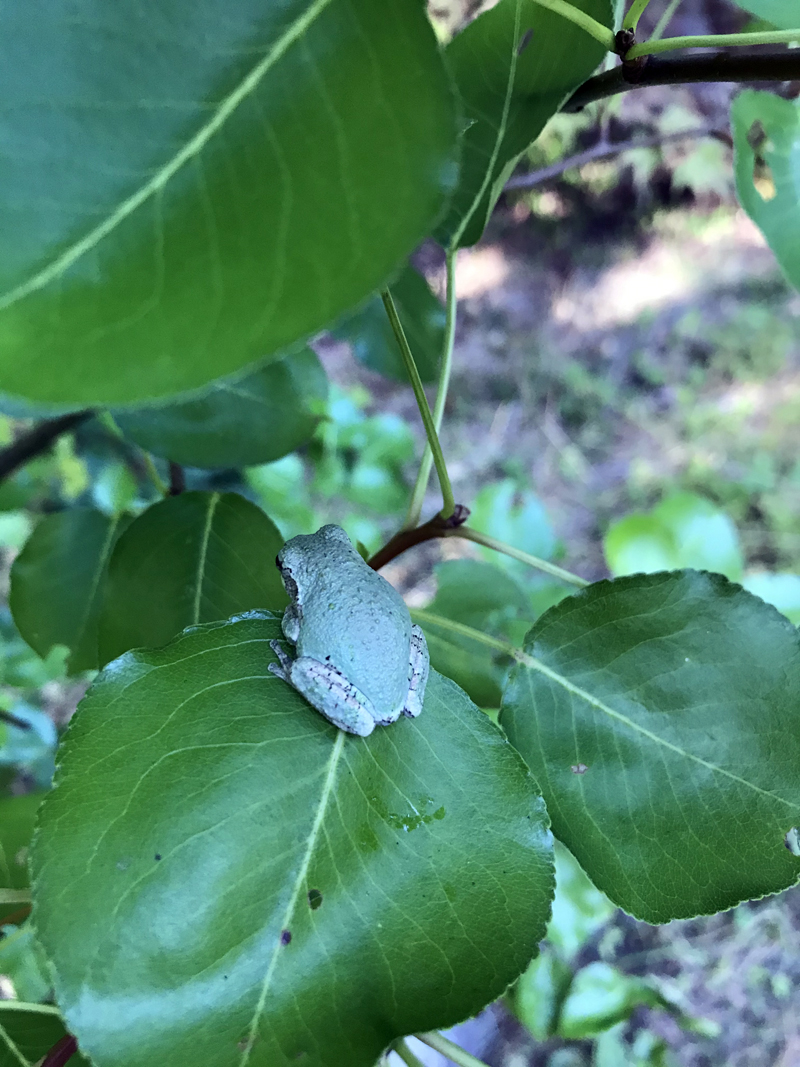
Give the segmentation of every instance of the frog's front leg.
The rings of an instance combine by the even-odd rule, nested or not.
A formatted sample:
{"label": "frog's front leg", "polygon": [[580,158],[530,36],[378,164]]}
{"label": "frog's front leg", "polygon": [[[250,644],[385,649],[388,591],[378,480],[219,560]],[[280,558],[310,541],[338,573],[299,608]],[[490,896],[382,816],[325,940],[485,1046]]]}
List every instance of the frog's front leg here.
{"label": "frog's front leg", "polygon": [[372,702],[334,667],[309,657],[302,657],[292,660],[276,641],[270,643],[281,664],[269,663],[269,670],[289,684],[304,696],[309,703],[327,719],[342,730],[364,737],[372,733],[376,723],[376,718]]}
{"label": "frog's front leg", "polygon": [[409,687],[403,714],[409,717],[415,717],[419,715],[422,709],[429,672],[430,662],[426,639],[422,630],[418,625],[412,624],[409,667]]}

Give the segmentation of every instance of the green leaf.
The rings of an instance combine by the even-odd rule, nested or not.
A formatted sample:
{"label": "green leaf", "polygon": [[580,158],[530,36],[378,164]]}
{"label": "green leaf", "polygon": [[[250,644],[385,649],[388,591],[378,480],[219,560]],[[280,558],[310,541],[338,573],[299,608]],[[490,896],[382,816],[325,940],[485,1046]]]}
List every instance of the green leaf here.
{"label": "green leaf", "polygon": [[284,540],[275,526],[258,507],[236,493],[186,492],[153,505],[133,522],[119,540],[110,563],[106,596],[99,624],[100,661],[104,664],[132,648],[163,646],[187,626],[223,619],[254,608],[281,608],[288,602],[274,559]]}
{"label": "green leaf", "polygon": [[[463,104],[462,163],[460,177],[449,210],[436,235],[443,245],[473,245],[480,237],[503,186],[521,154],[534,141],[564,100],[589,76],[605,56],[605,48],[579,27],[530,0],[502,0],[494,7],[477,18],[450,42],[445,54]],[[610,0],[572,0],[574,6],[611,28],[612,16]]]}
{"label": "green leaf", "polygon": [[572,969],[553,951],[545,945],[538,957],[534,959],[514,987],[512,1001],[514,1014],[538,1041],[546,1041],[556,1033],[558,1019],[563,1001],[569,989],[573,976]]}
{"label": "green leaf", "polygon": [[775,607],[795,625],[800,625],[800,575],[785,573],[774,573],[760,572],[746,575],[742,582],[743,587],[752,593]]}
{"label": "green leaf", "polygon": [[[445,312],[441,303],[431,290],[424,278],[407,264],[390,288],[402,324],[422,380],[429,383],[435,380],[444,343]],[[351,344],[356,359],[366,368],[407,385],[408,377],[396,339],[392,330],[380,295],[376,295],[360,310],[341,321],[332,332],[335,337]]]}
{"label": "green leaf", "polygon": [[[0,1000],[0,1067],[36,1067],[49,1050],[67,1035],[57,1008],[49,1005]],[[87,1060],[78,1053],[69,1060],[69,1067],[90,1067]]]}
{"label": "green leaf", "polygon": [[96,1067],[141,1067],[142,1062],[196,1067],[200,1045],[206,1067],[234,1067],[247,1059],[248,1067],[371,1067],[387,1044],[401,1034],[454,1024],[496,997],[525,968],[543,934],[552,892],[552,853],[543,805],[525,765],[497,728],[450,682],[432,673],[421,716],[378,729],[367,741],[338,731],[266,668],[273,656],[268,641],[281,635],[278,616],[254,615],[194,629],[163,650],[132,653],[99,676],[76,714],[63,746],[58,785],[43,807],[33,854],[35,923],[53,967],[58,1004]]}
{"label": "green leaf", "polygon": [[798,9],[797,0],[737,0],[738,6],[775,27],[779,29],[791,29],[800,28],[800,13]]}
{"label": "green leaf", "polygon": [[[35,816],[42,798],[43,793],[33,793],[22,796],[0,799],[0,888],[23,889],[29,885],[28,868],[28,850],[33,832]],[[0,921],[5,921],[20,909],[18,904],[0,904]]]}
{"label": "green leaf", "polygon": [[205,394],[197,398],[173,404],[114,413],[115,421],[125,436],[154,454],[180,464],[202,468],[242,467],[270,462],[297,449],[310,439],[323,414],[327,391],[327,378],[318,357],[311,349],[305,348],[301,352],[275,360],[246,378],[217,383]]}
{"label": "green leaf", "polygon": [[[541,501],[532,491],[520,488],[512,478],[485,486],[477,495],[473,503],[469,524],[479,531],[538,557],[548,559],[554,554],[557,544],[552,527]],[[518,578],[530,580],[533,571],[527,565],[500,554],[493,550],[479,546],[478,551],[486,559],[507,570]]]}
{"label": "green leaf", "polygon": [[12,566],[9,602],[16,626],[24,639],[43,658],[57,645],[69,647],[68,669],[71,674],[98,667],[98,623],[106,584],[109,560],[116,541],[131,520],[129,516],[110,517],[96,510],[77,508],[47,516],[41,520]]}
{"label": "green leaf", "polygon": [[143,10],[137,0],[54,0],[31,15],[23,0],[14,0],[0,8],[0,34],[6,57],[3,98],[0,229],[4,237],[0,254],[0,377],[6,393],[48,403],[128,404],[201,386],[272,355],[328,324],[384,283],[435,223],[454,178],[455,108],[443,61],[422,4],[401,0],[284,0],[279,4],[252,0],[167,0]]}
{"label": "green leaf", "polygon": [[730,109],[735,148],[735,172],[737,192],[742,206],[763,233],[786,277],[796,288],[800,288],[800,145],[800,105],[766,92],[745,90],[736,97]]}
{"label": "green leaf", "polygon": [[604,551],[609,568],[615,576],[690,568],[721,573],[735,581],[742,576],[743,558],[736,527],[728,515],[705,499],[690,493],[673,493],[647,513],[633,513],[613,523],[604,539]]}
{"label": "green leaf", "polygon": [[655,990],[642,980],[625,974],[604,962],[596,961],[580,969],[576,975],[564,1002],[559,1020],[558,1031],[561,1036],[568,1039],[579,1039],[592,1036],[630,1017],[634,1010],[641,1005],[652,1006],[659,1004],[661,1000]]}
{"label": "green leaf", "polygon": [[47,974],[47,964],[30,923],[26,923],[18,927],[12,925],[0,926],[0,973],[10,980],[17,999],[30,1002],[42,1002],[51,997],[51,984]]}
{"label": "green leaf", "polygon": [[637,917],[654,923],[716,911],[791,886],[800,874],[800,861],[786,846],[786,833],[800,822],[800,734],[795,726],[800,689],[800,638],[794,627],[773,609],[721,576],[688,571],[600,581],[545,613],[529,634],[524,650],[531,659],[513,669],[504,696],[500,721],[541,785],[556,836],[568,846],[594,883],[619,905]]}

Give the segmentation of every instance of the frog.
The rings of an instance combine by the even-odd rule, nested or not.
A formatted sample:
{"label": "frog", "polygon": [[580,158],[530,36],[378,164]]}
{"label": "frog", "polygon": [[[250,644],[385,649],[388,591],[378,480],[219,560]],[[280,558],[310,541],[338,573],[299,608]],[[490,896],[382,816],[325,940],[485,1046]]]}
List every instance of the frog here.
{"label": "frog", "polygon": [[290,601],[284,611],[281,626],[285,638],[294,648],[291,656],[277,639],[269,642],[279,662],[269,664],[269,671],[298,691],[313,707],[340,730],[367,738],[377,725],[388,726],[404,715],[415,719],[422,710],[430,663],[426,639],[420,627],[412,622],[408,608],[399,593],[363,559],[342,527],[329,523],[312,534],[295,536],[285,543],[275,560]]}

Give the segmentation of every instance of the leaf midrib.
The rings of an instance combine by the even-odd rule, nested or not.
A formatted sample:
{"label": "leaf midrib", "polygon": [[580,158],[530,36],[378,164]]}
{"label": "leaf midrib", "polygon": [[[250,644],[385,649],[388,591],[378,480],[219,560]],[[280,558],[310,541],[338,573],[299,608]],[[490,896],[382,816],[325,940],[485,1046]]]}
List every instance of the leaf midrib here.
{"label": "leaf midrib", "polygon": [[[281,930],[288,929],[300,895],[303,890],[310,865],[334,788],[338,767],[346,739],[345,731],[339,730],[328,762],[328,766],[312,828],[306,841],[303,859],[293,884],[288,903],[280,924]],[[259,1020],[263,1012],[271,984],[283,946],[279,937],[272,952],[251,1023],[245,1048],[238,1067],[246,1067],[254,1044]]]}
{"label": "leaf midrib", "polygon": [[26,280],[0,296],[0,311],[4,310],[60,277],[84,255],[90,251],[168,183],[181,168],[201,152],[246,97],[253,93],[270,70],[334,0],[313,0],[309,7],[286,30],[267,53],[239,83],[212,113],[210,119],[153,176],[80,240],[75,242],[48,265]]}

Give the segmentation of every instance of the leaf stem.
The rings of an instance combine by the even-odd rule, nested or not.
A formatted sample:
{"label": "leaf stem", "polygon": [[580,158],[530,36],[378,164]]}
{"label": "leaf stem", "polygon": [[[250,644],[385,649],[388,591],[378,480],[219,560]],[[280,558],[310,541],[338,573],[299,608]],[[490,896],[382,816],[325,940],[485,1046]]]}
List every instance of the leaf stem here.
{"label": "leaf stem", "polygon": [[538,557],[525,552],[468,526],[460,526],[445,533],[445,537],[459,537],[491,549],[508,556],[570,584],[583,588],[589,585],[588,581],[567,570]]}
{"label": "leaf stem", "polygon": [[424,426],[429,446],[431,450],[441,489],[443,504],[440,514],[444,517],[449,517],[455,510],[455,501],[437,431],[417,368],[409,346],[390,291],[386,288],[381,294],[386,311],[401,352]]}
{"label": "leaf stem", "polygon": [[393,1051],[399,1056],[408,1067],[423,1067],[422,1063],[414,1054],[408,1046],[406,1040],[400,1040],[394,1047]]}
{"label": "leaf stem", "polygon": [[609,51],[615,51],[615,36],[613,31],[584,12],[563,0],[534,0],[537,4],[567,19],[582,29],[593,37]]}
{"label": "leaf stem", "polygon": [[[521,663],[530,664],[530,658],[522,651],[502,640],[489,635],[465,624],[459,623],[446,617],[420,609],[411,609],[410,613],[413,619],[422,623],[428,623],[446,629],[492,648],[509,656]],[[424,1035],[418,1034],[416,1036],[421,1040],[425,1040]]]}
{"label": "leaf stem", "polygon": [[[168,487],[161,478],[149,453],[143,449],[137,448],[138,453],[147,474],[157,491],[162,496],[170,495]],[[125,437],[110,412],[104,411],[98,414],[98,420],[113,435],[121,441],[125,442]],[[141,477],[141,471],[135,472]]]}
{"label": "leaf stem", "polygon": [[463,1049],[458,1045],[437,1032],[414,1034],[416,1038],[436,1051],[445,1056],[460,1067],[488,1067],[485,1063]]}
{"label": "leaf stem", "polygon": [[0,904],[6,905],[9,904],[27,904],[31,903],[31,893],[29,889],[16,890],[12,889],[0,889]]}
{"label": "leaf stem", "polygon": [[800,41],[800,28],[787,30],[762,31],[750,33],[670,37],[659,40],[649,40],[633,46],[625,55],[625,60],[630,61],[642,56],[661,54],[679,49],[705,47],[744,47],[758,45],[789,43]]}
{"label": "leaf stem", "polygon": [[[455,281],[455,267],[456,253],[453,248],[446,252],[446,316],[443,349],[440,362],[439,379],[433,414],[433,421],[436,432],[440,432],[451,378],[457,311],[457,301]],[[416,527],[419,521],[433,461],[433,455],[430,445],[426,445],[403,527],[404,531]]]}
{"label": "leaf stem", "polygon": [[682,0],[671,0],[667,7],[661,16],[649,40],[653,41],[661,39],[665,30],[671,21]]}
{"label": "leaf stem", "polygon": [[651,0],[634,0],[624,19],[622,25],[622,29],[631,29],[635,32],[639,19]]}

